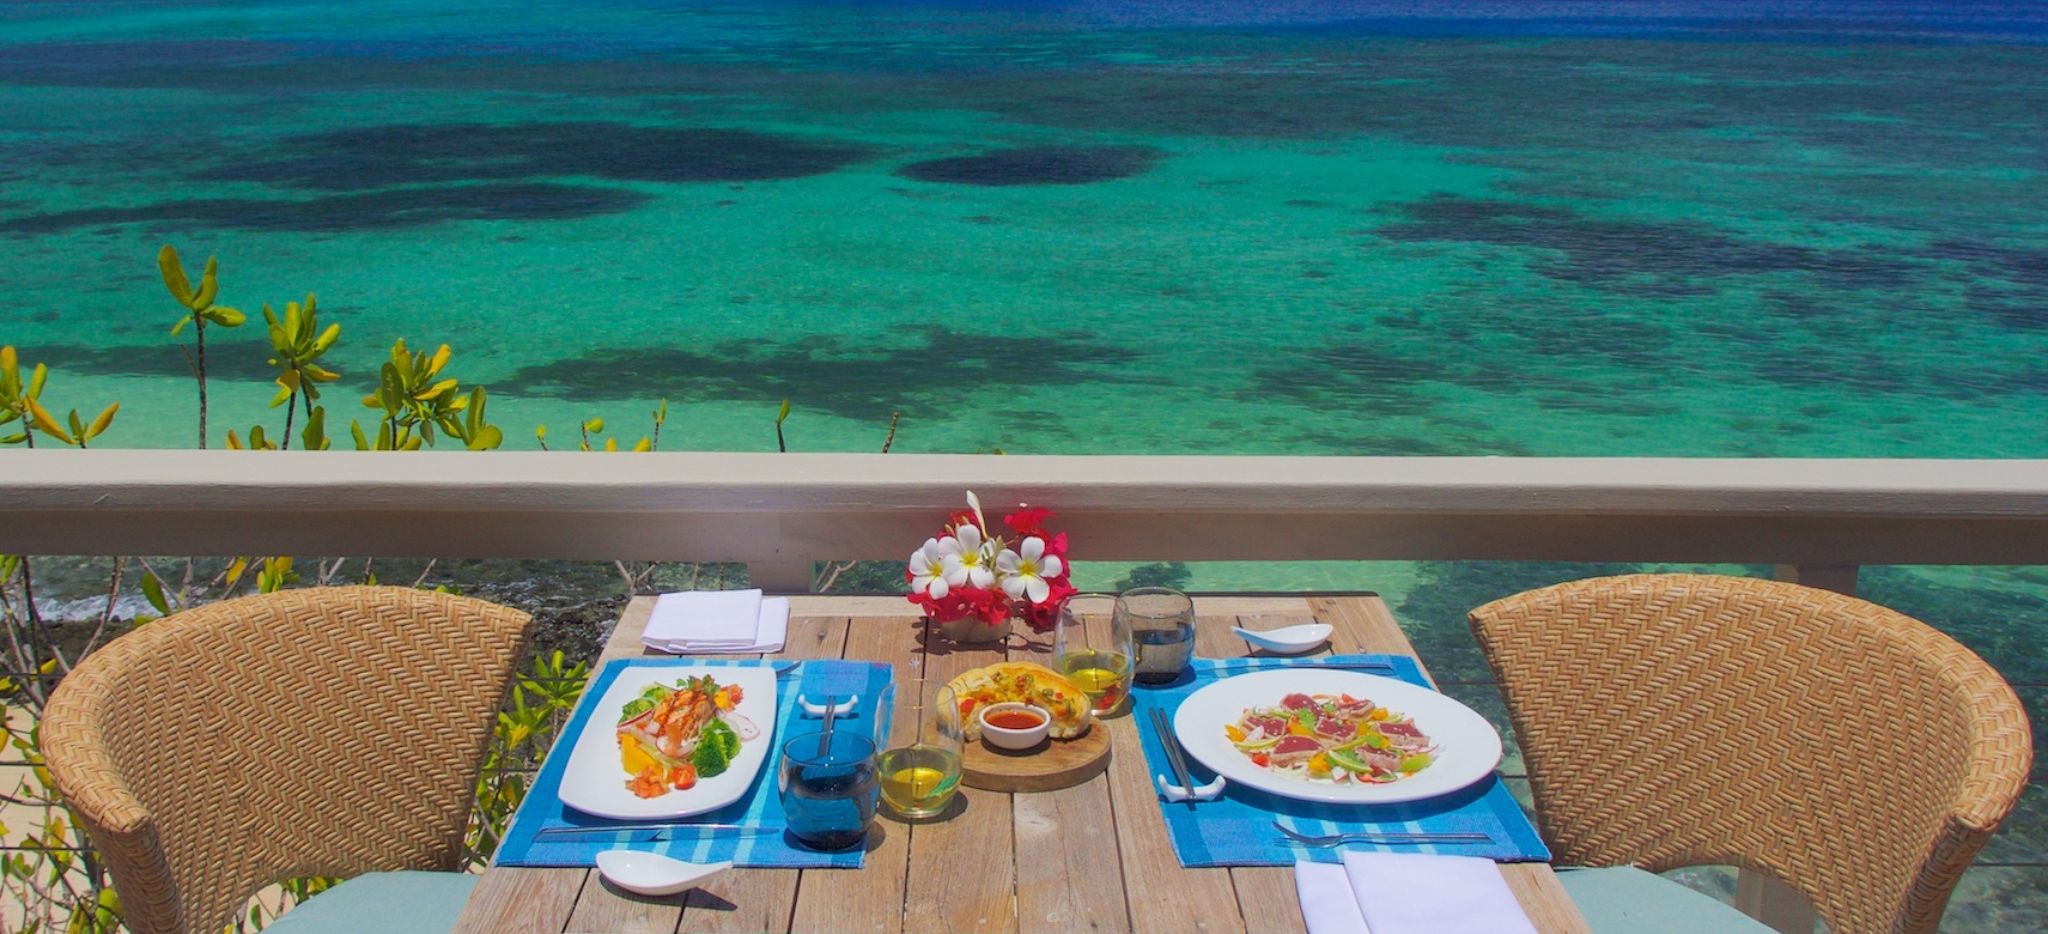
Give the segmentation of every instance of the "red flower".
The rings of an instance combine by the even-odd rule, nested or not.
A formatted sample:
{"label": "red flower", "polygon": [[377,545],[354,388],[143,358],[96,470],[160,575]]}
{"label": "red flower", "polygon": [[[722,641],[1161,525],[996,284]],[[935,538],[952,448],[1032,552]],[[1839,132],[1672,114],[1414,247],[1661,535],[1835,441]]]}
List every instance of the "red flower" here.
{"label": "red flower", "polygon": [[1004,523],[1020,536],[1045,536],[1043,524],[1055,514],[1050,509],[1040,506],[1022,506],[1019,510],[1004,517]]}

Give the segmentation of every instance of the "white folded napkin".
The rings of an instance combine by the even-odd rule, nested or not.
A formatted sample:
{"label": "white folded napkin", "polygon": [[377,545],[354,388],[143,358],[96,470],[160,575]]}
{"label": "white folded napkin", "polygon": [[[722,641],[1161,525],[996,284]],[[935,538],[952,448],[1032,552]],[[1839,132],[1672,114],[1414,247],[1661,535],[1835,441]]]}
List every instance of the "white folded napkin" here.
{"label": "white folded napkin", "polygon": [[746,653],[780,651],[786,638],[790,602],[785,598],[762,598],[760,590],[675,593],[659,596],[641,640],[651,650],[673,653]]}
{"label": "white folded napkin", "polygon": [[1367,929],[1344,868],[1341,864],[1298,861],[1295,867],[1297,891],[1308,934],[1366,934]]}
{"label": "white folded napkin", "polygon": [[1304,862],[1296,863],[1297,889],[1309,934],[1535,934],[1535,930],[1494,862],[1473,857],[1346,851],[1341,866]]}

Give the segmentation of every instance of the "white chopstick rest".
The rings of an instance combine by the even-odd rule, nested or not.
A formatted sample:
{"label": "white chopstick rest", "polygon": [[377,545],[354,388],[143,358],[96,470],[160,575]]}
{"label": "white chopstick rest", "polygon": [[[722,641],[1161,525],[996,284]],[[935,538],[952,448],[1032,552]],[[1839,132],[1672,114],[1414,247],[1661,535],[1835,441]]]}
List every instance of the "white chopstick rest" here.
{"label": "white chopstick rest", "polygon": [[[835,716],[856,716],[860,696],[856,694],[843,699],[834,697],[829,699],[837,709]],[[813,703],[807,695],[800,695],[797,700],[806,718],[821,718],[825,716],[828,704]]]}
{"label": "white chopstick rest", "polygon": [[1221,795],[1227,784],[1226,778],[1219,776],[1205,785],[1195,786],[1192,792],[1182,787],[1165,775],[1155,774],[1155,779],[1160,787],[1162,796],[1169,802],[1202,801],[1212,800]]}

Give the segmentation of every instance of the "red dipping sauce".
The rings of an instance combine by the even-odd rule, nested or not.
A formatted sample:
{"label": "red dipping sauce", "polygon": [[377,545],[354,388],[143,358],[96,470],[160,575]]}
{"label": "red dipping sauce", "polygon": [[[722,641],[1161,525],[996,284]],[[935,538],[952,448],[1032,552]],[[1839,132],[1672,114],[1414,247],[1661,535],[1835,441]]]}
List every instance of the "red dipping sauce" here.
{"label": "red dipping sauce", "polygon": [[1037,728],[1044,722],[1043,718],[1033,712],[1022,710],[1005,710],[992,713],[985,717],[985,722],[998,728],[1014,730],[1029,730]]}

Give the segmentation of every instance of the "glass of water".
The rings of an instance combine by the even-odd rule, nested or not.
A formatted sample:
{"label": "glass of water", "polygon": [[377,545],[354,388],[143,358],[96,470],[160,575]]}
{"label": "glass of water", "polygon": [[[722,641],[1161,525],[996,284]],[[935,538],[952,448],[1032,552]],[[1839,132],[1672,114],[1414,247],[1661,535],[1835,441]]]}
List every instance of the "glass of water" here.
{"label": "glass of water", "polygon": [[1155,684],[1171,682],[1187,669],[1194,653],[1195,637],[1193,603],[1186,594],[1163,587],[1143,587],[1125,591],[1118,599],[1118,612],[1125,616],[1136,651],[1135,680],[1140,683]]}
{"label": "glass of water", "polygon": [[879,800],[875,742],[859,729],[836,729],[828,736],[820,731],[796,736],[784,742],[777,786],[791,834],[803,845],[820,850],[843,850],[863,844]]}

